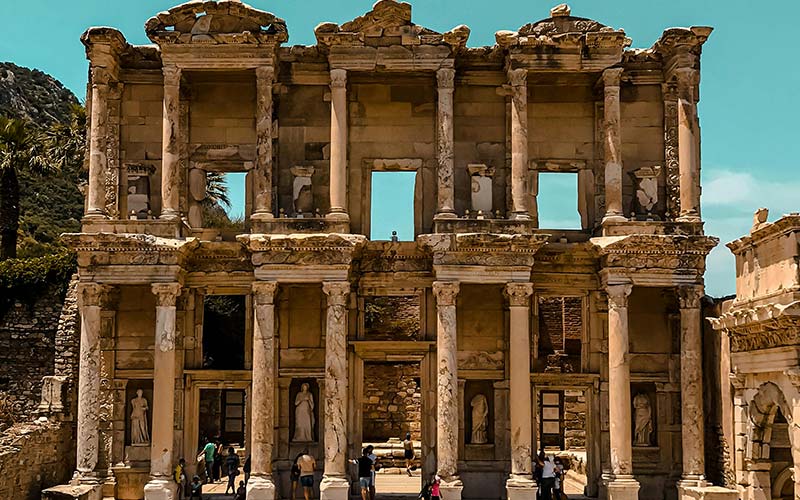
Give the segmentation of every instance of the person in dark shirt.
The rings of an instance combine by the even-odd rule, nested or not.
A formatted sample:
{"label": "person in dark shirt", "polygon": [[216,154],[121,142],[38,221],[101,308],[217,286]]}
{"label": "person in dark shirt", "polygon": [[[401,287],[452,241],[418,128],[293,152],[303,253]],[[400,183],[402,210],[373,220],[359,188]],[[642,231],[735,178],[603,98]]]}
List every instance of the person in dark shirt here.
{"label": "person in dark shirt", "polygon": [[235,495],[234,500],[246,500],[246,489],[245,482],[240,480],[239,485]]}
{"label": "person in dark shirt", "polygon": [[236,493],[235,480],[239,473],[240,460],[233,447],[228,447],[228,454],[225,460],[228,478],[228,483],[226,487],[225,494],[228,494],[228,490],[230,489],[232,495]]}
{"label": "person in dark shirt", "polygon": [[190,485],[191,494],[190,499],[193,500],[202,500],[202,488],[203,484],[200,480],[199,476],[195,475]]}
{"label": "person in dark shirt", "polygon": [[359,484],[361,491],[362,500],[369,500],[370,496],[369,490],[372,479],[372,472],[374,468],[374,461],[369,457],[370,451],[368,448],[364,448],[361,457],[360,457],[352,462],[358,466]]}

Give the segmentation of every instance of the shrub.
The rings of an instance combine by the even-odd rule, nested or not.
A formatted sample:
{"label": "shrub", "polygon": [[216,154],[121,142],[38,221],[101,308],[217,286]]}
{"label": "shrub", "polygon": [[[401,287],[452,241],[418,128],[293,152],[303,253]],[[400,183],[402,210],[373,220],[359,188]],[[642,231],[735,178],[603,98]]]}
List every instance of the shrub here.
{"label": "shrub", "polygon": [[50,287],[55,285],[61,287],[59,293],[64,294],[71,276],[76,270],[76,259],[74,253],[62,249],[60,252],[39,257],[23,259],[8,259],[0,262],[0,312],[4,312],[16,300],[27,304],[31,304]]}

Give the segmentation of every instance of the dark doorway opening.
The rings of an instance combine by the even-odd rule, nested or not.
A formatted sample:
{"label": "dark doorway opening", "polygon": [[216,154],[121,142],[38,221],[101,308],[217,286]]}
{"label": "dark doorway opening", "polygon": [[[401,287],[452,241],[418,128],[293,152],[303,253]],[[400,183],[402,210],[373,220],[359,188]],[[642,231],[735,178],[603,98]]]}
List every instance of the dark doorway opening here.
{"label": "dark doorway opening", "polygon": [[244,295],[214,295],[205,297],[203,323],[203,369],[211,369],[242,370],[245,366],[246,297]]}

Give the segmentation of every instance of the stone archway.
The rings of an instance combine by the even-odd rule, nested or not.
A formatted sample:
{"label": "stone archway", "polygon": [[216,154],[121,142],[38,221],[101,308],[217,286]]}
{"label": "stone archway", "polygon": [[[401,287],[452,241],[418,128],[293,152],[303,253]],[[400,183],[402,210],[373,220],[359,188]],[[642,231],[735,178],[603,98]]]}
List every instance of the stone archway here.
{"label": "stone archway", "polygon": [[774,382],[766,382],[761,385],[751,400],[749,406],[750,428],[749,437],[748,458],[753,461],[769,459],[769,444],[772,438],[773,423],[779,410],[790,422],[792,418],[792,411],[781,389]]}
{"label": "stone archway", "polygon": [[791,467],[787,467],[776,477],[771,486],[771,495],[773,500],[793,499],[795,496],[793,491],[794,479],[794,469]]}

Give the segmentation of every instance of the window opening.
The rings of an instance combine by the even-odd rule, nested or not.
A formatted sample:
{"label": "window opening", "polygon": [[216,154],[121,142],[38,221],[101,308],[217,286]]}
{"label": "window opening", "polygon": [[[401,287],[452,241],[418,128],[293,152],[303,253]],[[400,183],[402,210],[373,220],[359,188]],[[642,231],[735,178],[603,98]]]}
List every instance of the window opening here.
{"label": "window opening", "polygon": [[574,172],[539,172],[538,177],[539,186],[537,200],[538,204],[539,228],[566,229],[582,229],[581,218],[578,208],[578,174]]}
{"label": "window opening", "polygon": [[215,295],[205,297],[203,323],[203,369],[216,369],[239,370],[244,369],[244,356],[246,315],[245,296],[241,295]]}
{"label": "window opening", "polygon": [[414,241],[414,197],[416,177],[416,171],[372,171],[370,205],[371,209],[370,228],[370,239],[375,240],[393,240],[395,236],[398,241]]}
{"label": "window opening", "polygon": [[206,175],[206,196],[202,203],[204,226],[209,228],[226,229],[238,229],[243,228],[245,223],[246,179],[246,172],[221,172],[209,171]]}

